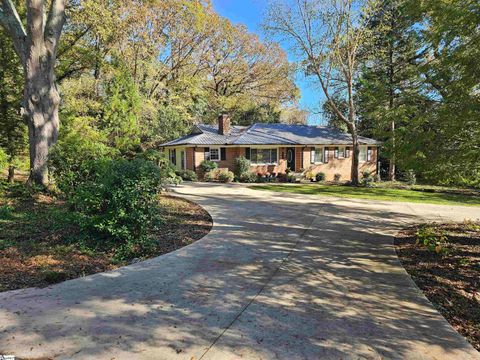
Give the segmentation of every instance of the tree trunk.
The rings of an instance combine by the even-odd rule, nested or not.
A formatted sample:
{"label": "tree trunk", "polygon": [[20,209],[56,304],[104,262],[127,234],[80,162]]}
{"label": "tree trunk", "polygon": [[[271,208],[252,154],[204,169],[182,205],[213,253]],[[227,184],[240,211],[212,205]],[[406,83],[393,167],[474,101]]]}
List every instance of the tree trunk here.
{"label": "tree trunk", "polygon": [[29,182],[48,187],[48,155],[50,147],[55,144],[58,138],[59,122],[59,111],[60,97],[56,86],[54,69],[56,60],[56,44],[55,31],[50,27],[45,28],[44,8],[43,1],[29,0],[27,10],[27,50],[25,58],[24,73],[25,80],[24,93],[24,115],[27,121],[29,132],[30,160],[30,173]]}
{"label": "tree trunk", "polygon": [[[25,93],[24,97],[25,105],[25,115],[27,119],[29,134],[30,158],[30,172],[29,183],[35,183],[44,186],[48,186],[48,155],[50,147],[55,144],[58,138],[59,122],[59,113],[58,113],[60,98],[54,82],[50,75],[43,76],[37,73],[33,76],[27,70],[25,85]],[[53,66],[51,71],[53,74]]]}
{"label": "tree trunk", "polygon": [[14,181],[15,171],[15,167],[12,165],[10,165],[8,169],[8,178],[7,180],[9,183],[13,183]]}
{"label": "tree trunk", "polygon": [[352,158],[351,177],[351,181],[352,185],[358,185],[359,183],[359,157],[360,149],[358,141],[358,136],[355,130],[352,134]]}
{"label": "tree trunk", "polygon": [[389,173],[388,177],[389,181],[395,181],[396,179],[396,167],[395,146],[395,122],[393,121],[391,122],[391,126],[392,146],[392,152],[389,161]]}

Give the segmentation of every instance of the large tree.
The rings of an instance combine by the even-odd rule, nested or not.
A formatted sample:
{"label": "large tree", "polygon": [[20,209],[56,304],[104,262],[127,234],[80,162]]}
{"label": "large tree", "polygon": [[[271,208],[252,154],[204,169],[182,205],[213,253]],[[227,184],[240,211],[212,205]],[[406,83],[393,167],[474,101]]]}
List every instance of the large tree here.
{"label": "large tree", "polygon": [[29,133],[30,171],[30,182],[46,186],[48,182],[48,171],[47,164],[49,149],[57,141],[59,126],[59,112],[60,96],[56,86],[55,75],[56,54],[59,40],[65,20],[65,0],[52,0],[47,13],[45,0],[26,0],[26,27],[24,27],[12,0],[0,0],[0,23],[12,39],[15,50],[21,61],[24,71],[23,113],[27,121]]}
{"label": "large tree", "polygon": [[[359,147],[357,125],[357,111],[355,101],[355,85],[359,75],[360,56],[366,55],[361,51],[370,40],[369,34],[370,10],[374,7],[371,1],[339,0],[280,0],[273,3],[268,12],[265,26],[266,30],[291,45],[299,57],[304,70],[307,76],[314,77],[317,83],[322,90],[333,111],[345,125],[352,138],[352,146],[353,150],[351,174],[351,180],[354,185],[359,184]],[[348,110],[346,116],[338,106],[335,98],[347,102]]]}

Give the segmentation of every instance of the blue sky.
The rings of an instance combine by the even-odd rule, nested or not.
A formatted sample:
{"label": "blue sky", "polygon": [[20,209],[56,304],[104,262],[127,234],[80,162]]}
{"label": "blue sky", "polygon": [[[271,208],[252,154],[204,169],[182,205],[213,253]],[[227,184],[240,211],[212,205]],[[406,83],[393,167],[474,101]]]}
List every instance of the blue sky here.
{"label": "blue sky", "polygon": [[[250,31],[258,34],[261,38],[265,37],[262,31],[261,25],[263,20],[263,15],[266,10],[267,0],[212,0],[214,8],[219,14],[229,19],[234,23],[241,23],[247,26]],[[307,80],[298,76],[296,82],[301,92],[300,105],[303,109],[310,110],[318,110],[320,102],[322,102],[324,98],[319,90],[315,89]],[[321,116],[312,114],[309,119],[309,123],[319,123]],[[292,54],[289,54],[289,58],[292,62],[294,59]],[[283,46],[284,50],[288,53],[288,49]]]}

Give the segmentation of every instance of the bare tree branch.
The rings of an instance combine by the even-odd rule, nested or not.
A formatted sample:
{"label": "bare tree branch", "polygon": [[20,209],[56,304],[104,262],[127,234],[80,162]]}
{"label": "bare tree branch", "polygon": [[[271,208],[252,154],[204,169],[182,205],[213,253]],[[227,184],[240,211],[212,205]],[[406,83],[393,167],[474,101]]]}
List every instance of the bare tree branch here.
{"label": "bare tree branch", "polygon": [[22,63],[25,64],[26,58],[26,41],[27,35],[14,4],[13,5],[12,0],[0,0],[0,23],[5,29],[13,41],[14,47],[17,54],[20,58]]}

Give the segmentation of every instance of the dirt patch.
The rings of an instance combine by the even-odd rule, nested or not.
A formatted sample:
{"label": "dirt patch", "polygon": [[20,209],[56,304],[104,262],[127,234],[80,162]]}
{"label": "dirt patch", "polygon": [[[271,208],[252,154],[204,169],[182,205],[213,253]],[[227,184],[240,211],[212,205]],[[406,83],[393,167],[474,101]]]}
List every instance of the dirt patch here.
{"label": "dirt patch", "polygon": [[464,336],[480,352],[480,223],[476,222],[463,222],[465,223],[429,224],[427,225],[439,233],[446,236],[443,252],[438,254],[424,246],[416,244],[419,226],[409,228],[399,233],[395,239],[396,251],[403,265],[417,285],[440,312],[458,332]]}
{"label": "dirt patch", "polygon": [[[69,209],[63,201],[47,195],[41,195],[19,201],[0,195],[0,292],[29,287],[42,287],[62,281],[114,269],[129,264],[132,260],[118,262],[113,260],[115,244],[98,241],[98,247],[86,246],[81,229],[71,221]],[[162,195],[159,199],[158,220],[148,234],[153,244],[151,252],[144,259],[164,254],[190,244],[206,235],[211,230],[212,220],[208,212],[197,204],[177,197]]]}

